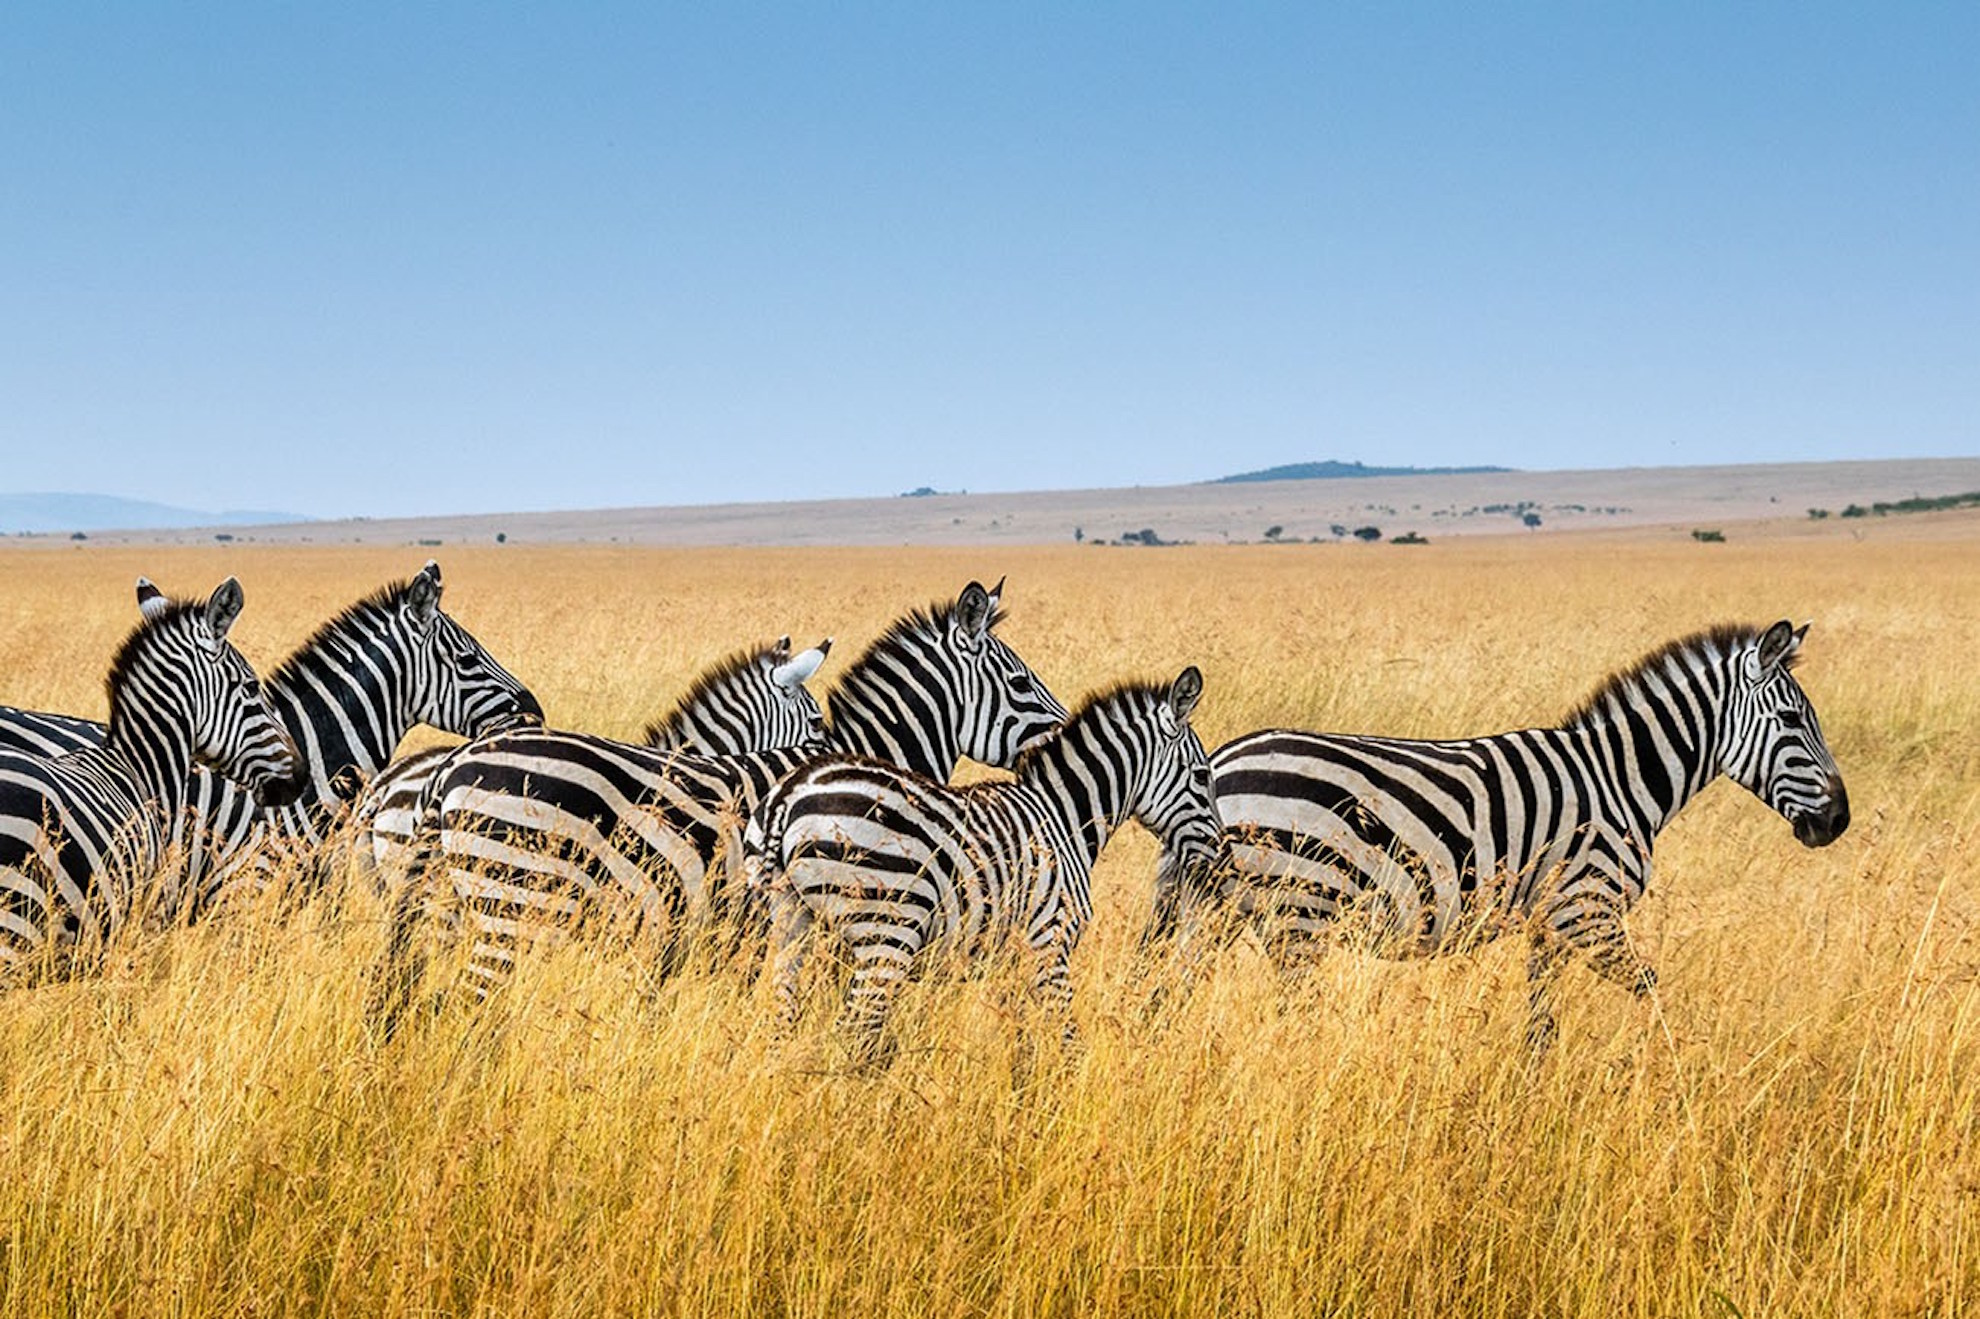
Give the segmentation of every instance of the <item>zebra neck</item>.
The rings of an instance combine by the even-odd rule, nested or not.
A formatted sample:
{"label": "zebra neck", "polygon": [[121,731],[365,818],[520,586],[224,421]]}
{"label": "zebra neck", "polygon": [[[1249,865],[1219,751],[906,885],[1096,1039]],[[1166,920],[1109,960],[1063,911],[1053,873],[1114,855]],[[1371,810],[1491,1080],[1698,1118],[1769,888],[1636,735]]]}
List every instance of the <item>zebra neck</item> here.
{"label": "zebra neck", "polygon": [[[881,760],[946,783],[961,760],[960,737],[956,727],[959,699],[945,685],[926,691],[904,679],[896,686],[887,686],[855,668],[831,694],[828,737],[834,749]],[[917,667],[912,659],[905,668]]]}
{"label": "zebra neck", "polygon": [[339,784],[373,776],[385,765],[413,724],[403,662],[383,638],[348,626],[315,641],[280,667],[268,684],[268,697],[295,741],[309,771],[310,786],[303,803],[337,800]]}
{"label": "zebra neck", "polygon": [[1017,770],[1018,783],[1033,790],[1065,841],[1075,841],[1089,870],[1111,836],[1127,819],[1132,797],[1143,771],[1140,742],[1119,736],[1119,731],[1096,727],[1092,720],[1076,719],[1059,735],[1026,754]]}
{"label": "zebra neck", "polygon": [[163,819],[176,820],[187,804],[193,761],[191,719],[180,709],[150,709],[142,712],[115,704],[112,709],[103,754],[127,774],[142,797],[156,801]]}
{"label": "zebra neck", "polygon": [[1667,667],[1648,671],[1608,694],[1584,717],[1580,728],[1589,740],[1589,751],[1646,843],[1719,774],[1718,739],[1724,692],[1716,670],[1674,662]]}

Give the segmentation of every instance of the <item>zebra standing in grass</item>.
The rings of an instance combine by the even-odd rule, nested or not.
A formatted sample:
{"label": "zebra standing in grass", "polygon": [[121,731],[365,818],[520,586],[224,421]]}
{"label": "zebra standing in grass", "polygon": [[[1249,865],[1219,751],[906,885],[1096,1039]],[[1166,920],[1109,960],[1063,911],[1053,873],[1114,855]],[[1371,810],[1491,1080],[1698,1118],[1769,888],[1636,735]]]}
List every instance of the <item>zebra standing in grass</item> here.
{"label": "zebra standing in grass", "polygon": [[439,870],[469,911],[477,936],[467,971],[478,995],[508,976],[517,945],[605,908],[667,925],[661,972],[671,969],[683,952],[682,929],[735,929],[742,894],[729,873],[740,867],[739,827],[764,792],[791,770],[836,750],[889,759],[928,775],[946,778],[964,755],[1001,767],[1060,726],[1067,712],[994,630],[1000,619],[1001,582],[991,592],[971,581],[953,604],[901,618],[850,667],[828,697],[828,740],[747,755],[708,757],[562,732],[511,733],[484,740],[445,763],[423,798],[420,856],[400,901],[387,950],[381,1011],[389,1032],[418,972],[409,952],[415,893],[425,874]]}
{"label": "zebra standing in grass", "polygon": [[1171,685],[1127,684],[1092,698],[1070,717],[1062,732],[1019,758],[1014,781],[952,787],[898,767],[839,756],[816,762],[779,783],[762,805],[762,877],[771,903],[774,980],[786,1021],[798,1014],[800,976],[812,925],[820,922],[844,939],[853,967],[843,1020],[861,1029],[867,1050],[880,1042],[892,998],[916,959],[937,946],[978,958],[1019,938],[1035,960],[1033,991],[1062,1013],[1070,1006],[1069,958],[1092,914],[1091,870],[1108,839],[1130,816],[1142,822],[1185,865],[1207,860],[1220,833],[1206,754],[1188,720],[1203,691],[1200,671],[1190,666]]}
{"label": "zebra standing in grass", "polygon": [[[829,654],[833,639],[793,656],[788,634],[769,646],[730,655],[697,677],[674,709],[644,729],[645,746],[714,755],[737,754],[825,741],[823,712],[805,685]],[[395,761],[370,782],[354,814],[354,849],[361,865],[376,879],[399,872],[410,862],[421,797],[438,768],[465,747],[432,748]]]}
{"label": "zebra standing in grass", "polygon": [[1806,631],[1783,621],[1768,628],[1721,626],[1672,642],[1604,681],[1560,726],[1457,741],[1422,741],[1277,730],[1255,733],[1222,746],[1211,759],[1225,830],[1217,861],[1205,872],[1165,857],[1153,934],[1173,929],[1180,911],[1217,896],[1251,921],[1282,966],[1350,912],[1369,922],[1382,950],[1400,957],[1471,948],[1514,927],[1530,933],[1530,1043],[1543,1048],[1554,1032],[1551,992],[1567,955],[1580,954],[1598,974],[1641,995],[1655,987],[1655,973],[1628,940],[1623,918],[1647,888],[1654,837],[1687,802],[1723,772],[1787,818],[1803,845],[1825,847],[1849,826],[1847,793],[1811,706],[1792,673]]}
{"label": "zebra standing in grass", "polygon": [[[266,685],[267,697],[298,746],[304,778],[291,804],[270,810],[228,778],[195,768],[174,826],[174,839],[184,845],[195,912],[216,899],[223,887],[274,862],[266,845],[311,846],[320,843],[359,784],[383,766],[406,733],[420,722],[465,736],[541,719],[541,709],[533,695],[502,667],[471,634],[441,610],[441,570],[431,561],[412,579],[383,587],[330,620],[273,672]],[[148,617],[165,599],[149,582],[139,581],[139,607]],[[100,744],[103,726],[81,722],[82,746]],[[0,729],[30,726],[26,720],[0,719]]]}
{"label": "zebra standing in grass", "polygon": [[60,949],[93,955],[133,911],[169,843],[169,822],[182,814],[194,761],[206,761],[247,788],[278,802],[299,788],[298,753],[250,666],[225,638],[244,604],[240,585],[230,577],[203,603],[171,602],[151,612],[115,655],[109,674],[110,721],[105,744],[54,757],[0,750],[0,976],[14,980],[37,956]]}

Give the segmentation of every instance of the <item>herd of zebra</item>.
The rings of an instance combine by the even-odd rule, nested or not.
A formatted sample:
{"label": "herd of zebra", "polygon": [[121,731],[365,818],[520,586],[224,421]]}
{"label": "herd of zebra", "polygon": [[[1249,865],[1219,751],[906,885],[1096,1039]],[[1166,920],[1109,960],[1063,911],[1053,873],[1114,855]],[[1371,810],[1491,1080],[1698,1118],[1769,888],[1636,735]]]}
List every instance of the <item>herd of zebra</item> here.
{"label": "herd of zebra", "polygon": [[[842,1019],[866,1047],[880,1043],[895,991],[939,947],[967,959],[1010,948],[1031,959],[1033,990],[1071,1032],[1069,960],[1092,916],[1091,869],[1112,833],[1132,817],[1161,841],[1145,942],[1197,948],[1245,930],[1289,973],[1347,928],[1390,956],[1449,953],[1516,930],[1530,938],[1530,1041],[1543,1046],[1553,1031],[1552,987],[1570,955],[1640,995],[1656,983],[1623,921],[1646,887],[1654,837],[1687,801],[1724,773],[1784,816],[1803,845],[1825,846],[1848,828],[1847,793],[1794,669],[1807,628],[1720,626],[1675,641],[1610,676],[1558,726],[1443,742],[1271,729],[1206,752],[1191,724],[1204,684],[1194,666],[1166,682],[1125,682],[1067,709],[998,633],[1003,588],[969,583],[953,601],[903,614],[844,671],[821,706],[807,688],[832,643],[793,653],[789,638],[724,658],[636,743],[548,728],[538,699],[441,607],[441,573],[433,563],[330,620],[262,682],[227,639],[244,601],[233,578],[203,601],[174,601],[139,579],[139,623],[110,662],[108,723],[0,706],[0,980],[16,983],[85,967],[120,926],[201,918],[290,864],[316,885],[370,881],[386,897],[390,930],[371,984],[371,1012],[389,1035],[412,1000],[429,926],[466,941],[464,985],[481,997],[510,975],[524,946],[596,920],[639,931],[661,975],[698,945],[770,969],[781,1014],[798,1014],[806,950],[830,937],[850,968]],[[458,746],[392,759],[418,723],[467,739]],[[1002,780],[949,786],[963,757],[1009,771]]]}

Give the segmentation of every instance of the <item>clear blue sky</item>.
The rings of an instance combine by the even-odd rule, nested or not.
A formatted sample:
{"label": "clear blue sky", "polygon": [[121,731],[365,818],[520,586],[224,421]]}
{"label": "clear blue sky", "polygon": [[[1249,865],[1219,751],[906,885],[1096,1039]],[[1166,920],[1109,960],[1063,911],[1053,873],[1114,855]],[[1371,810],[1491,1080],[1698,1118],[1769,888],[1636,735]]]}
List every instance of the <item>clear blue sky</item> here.
{"label": "clear blue sky", "polygon": [[1980,5],[1779,4],[902,6],[39,4],[0,19],[0,490],[93,490],[191,505],[381,514],[890,493],[921,485],[979,490],[1168,483],[1307,458],[1560,467],[1980,453]]}

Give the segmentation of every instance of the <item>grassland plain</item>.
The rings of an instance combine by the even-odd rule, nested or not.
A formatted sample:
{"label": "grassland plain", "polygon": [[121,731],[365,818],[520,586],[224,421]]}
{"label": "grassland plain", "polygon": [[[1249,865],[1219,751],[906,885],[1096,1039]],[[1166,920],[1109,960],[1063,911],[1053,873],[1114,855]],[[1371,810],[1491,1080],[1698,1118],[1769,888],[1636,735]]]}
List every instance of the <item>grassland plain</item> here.
{"label": "grassland plain", "polygon": [[[1557,1052],[1535,1073],[1522,1063],[1523,953],[1511,942],[1437,963],[1387,963],[1344,949],[1287,1000],[1253,949],[1233,947],[1188,1000],[1151,1019],[1134,954],[1154,849],[1126,834],[1099,869],[1097,923],[1074,966],[1085,1054],[1020,1070],[1009,975],[927,981],[902,1006],[903,1057],[877,1078],[845,1072],[824,995],[796,1039],[768,1028],[763,990],[730,971],[696,971],[646,992],[634,950],[582,943],[545,956],[487,1011],[446,1010],[387,1047],[363,1023],[364,973],[378,949],[377,903],[363,891],[279,919],[269,902],[190,929],[131,938],[97,977],[8,995],[0,1029],[0,1305],[5,1314],[1130,1314],[1951,1315],[1980,1305],[1980,520],[1953,517],[1902,537],[1815,528],[1703,547],[1686,539],[1506,538],[1419,547],[782,550],[442,549],[450,609],[535,687],[556,724],[629,736],[707,661],[752,638],[835,634],[841,644],[818,686],[900,609],[1008,572],[1008,636],[1067,699],[1117,677],[1204,667],[1206,742],[1273,723],[1436,737],[1551,721],[1607,671],[1667,638],[1719,619],[1814,618],[1803,679],[1848,778],[1857,823],[1834,848],[1805,852],[1765,806],[1721,783],[1672,826],[1633,928],[1664,976],[1647,1004],[1574,971]],[[237,641],[266,667],[345,601],[424,560],[423,549],[118,548],[0,548],[0,701],[100,713],[107,656],[134,617],[129,582],[141,571],[187,594],[238,572],[249,594]]]}

